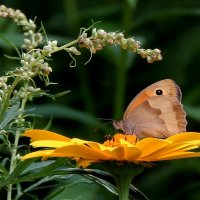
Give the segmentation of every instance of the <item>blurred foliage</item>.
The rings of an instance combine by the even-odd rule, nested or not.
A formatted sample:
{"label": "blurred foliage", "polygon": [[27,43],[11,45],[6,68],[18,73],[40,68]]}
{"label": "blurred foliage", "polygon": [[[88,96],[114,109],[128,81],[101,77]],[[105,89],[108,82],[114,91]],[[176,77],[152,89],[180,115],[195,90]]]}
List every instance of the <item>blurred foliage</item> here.
{"label": "blurred foliage", "polygon": [[[51,63],[53,70],[51,80],[59,84],[46,88],[56,93],[70,89],[71,93],[59,98],[55,102],[45,98],[29,106],[37,108],[35,113],[47,118],[40,118],[35,123],[37,128],[44,128],[51,117],[53,118],[50,130],[72,137],[77,137],[95,140],[103,140],[105,134],[113,134],[114,131],[109,121],[99,119],[100,118],[120,119],[126,107],[133,97],[143,88],[156,81],[166,78],[170,78],[176,81],[183,91],[183,102],[188,114],[188,130],[194,130],[200,132],[200,70],[199,66],[200,60],[200,45],[199,41],[200,29],[200,1],[192,0],[171,0],[165,1],[153,0],[149,1],[125,0],[98,0],[94,1],[86,0],[82,1],[74,0],[47,1],[4,0],[0,2],[11,8],[19,9],[26,14],[29,19],[37,16],[36,20],[38,24],[42,22],[50,39],[57,39],[60,45],[76,38],[79,33],[79,28],[89,26],[92,20],[102,22],[96,25],[108,31],[123,31],[127,37],[133,36],[140,41],[145,48],[160,48],[164,59],[159,63],[149,64],[138,56],[126,52],[117,48],[112,47],[96,54],[85,67],[84,63],[90,58],[88,51],[77,60],[77,67],[69,68],[70,57],[63,53],[55,54]],[[151,199],[182,199],[195,200],[200,198],[200,159],[187,159],[177,161],[163,162],[150,169],[146,169],[143,174],[137,177],[134,184],[140,189]],[[88,184],[84,186],[67,188],[64,196],[55,199],[112,199],[110,196],[101,195],[105,190],[100,191],[99,186],[92,187]],[[22,36],[16,26],[8,20],[0,19],[0,26],[1,34],[19,47],[22,41]],[[1,74],[18,65],[16,61],[7,59],[3,54],[15,55],[15,53],[4,41],[0,39],[0,62]],[[68,194],[77,194],[77,198]],[[106,127],[101,126],[107,122]],[[84,193],[86,197],[80,196]]]}

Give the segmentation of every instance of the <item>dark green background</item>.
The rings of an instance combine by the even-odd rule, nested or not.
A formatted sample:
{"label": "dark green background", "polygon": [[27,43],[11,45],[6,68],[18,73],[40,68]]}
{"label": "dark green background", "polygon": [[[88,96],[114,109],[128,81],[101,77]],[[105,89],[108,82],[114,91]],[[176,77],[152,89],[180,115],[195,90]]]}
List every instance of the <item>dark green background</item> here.
{"label": "dark green background", "polygon": [[[56,39],[61,45],[73,40],[78,36],[80,27],[87,27],[91,25],[91,20],[102,21],[96,26],[107,31],[123,31],[127,37],[134,37],[140,40],[143,48],[159,48],[162,52],[163,60],[157,63],[149,64],[143,59],[138,56],[114,46],[107,48],[93,56],[92,60],[85,66],[84,64],[90,57],[89,52],[84,50],[82,56],[77,57],[77,67],[69,68],[70,58],[65,52],[60,52],[54,55],[50,64],[54,70],[50,76],[50,80],[59,84],[47,87],[52,94],[66,90],[70,90],[72,92],[54,101],[44,98],[35,101],[36,112],[44,115],[45,119],[40,118],[36,124],[36,128],[43,128],[49,120],[50,116],[54,116],[50,130],[73,137],[102,141],[105,134],[114,134],[111,124],[101,125],[111,121],[98,120],[99,118],[120,119],[126,107],[133,97],[142,89],[152,83],[162,79],[169,78],[175,80],[182,90],[184,107],[188,114],[188,131],[200,131],[200,15],[200,1],[194,0],[170,0],[166,1],[152,0],[135,1],[131,0],[93,0],[65,0],[55,1],[51,0],[35,1],[20,0],[10,1],[0,1],[8,7],[19,9],[32,19],[37,16],[36,21],[39,27],[41,20],[46,30],[49,39]],[[200,158],[161,162],[152,168],[147,169],[135,179],[134,184],[151,199],[183,199],[196,200],[200,199]],[[89,194],[95,196],[86,196],[81,199],[109,199],[113,198],[102,194],[97,185],[92,190],[90,185],[73,187],[65,193],[65,198],[77,199],[80,194]],[[19,47],[22,41],[22,36],[18,28],[7,20],[0,19],[0,28],[1,34],[9,39]],[[13,55],[13,51],[2,41],[0,41],[0,69],[2,74],[12,68],[18,66],[16,62],[6,59],[3,54]]]}

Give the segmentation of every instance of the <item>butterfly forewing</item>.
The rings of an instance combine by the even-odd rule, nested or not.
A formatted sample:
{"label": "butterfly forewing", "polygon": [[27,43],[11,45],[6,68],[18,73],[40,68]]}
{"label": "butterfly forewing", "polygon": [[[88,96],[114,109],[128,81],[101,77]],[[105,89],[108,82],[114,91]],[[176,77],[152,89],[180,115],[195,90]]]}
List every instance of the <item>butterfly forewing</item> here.
{"label": "butterfly forewing", "polygon": [[172,96],[176,97],[180,102],[182,96],[181,91],[177,84],[172,80],[170,79],[164,79],[166,80],[162,80],[155,83],[142,90],[131,102],[128,106],[124,114],[124,116],[127,116],[128,115],[141,104],[150,98],[154,96],[157,96],[156,91],[158,90],[162,90],[163,92],[162,96]]}

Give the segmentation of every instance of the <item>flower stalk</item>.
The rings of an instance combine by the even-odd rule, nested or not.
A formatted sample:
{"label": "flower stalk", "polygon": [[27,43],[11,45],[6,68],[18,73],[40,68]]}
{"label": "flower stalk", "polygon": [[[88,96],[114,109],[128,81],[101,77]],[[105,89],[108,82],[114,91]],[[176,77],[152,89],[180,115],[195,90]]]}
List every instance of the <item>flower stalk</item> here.
{"label": "flower stalk", "polygon": [[118,163],[113,162],[105,164],[105,168],[113,177],[116,183],[119,199],[120,200],[129,200],[129,191],[131,183],[135,176],[139,174],[143,171],[144,167],[142,165],[138,165],[133,163],[128,163],[124,162]]}
{"label": "flower stalk", "polygon": [[[20,130],[16,130],[14,143],[12,147],[11,146],[12,151],[11,149],[11,155],[10,168],[9,173],[11,174],[17,165],[17,148],[19,143],[19,139],[21,135],[22,132],[24,132]],[[22,101],[20,109],[19,108],[20,113],[17,118],[16,121],[18,127],[22,127],[24,126],[24,122],[25,120],[23,119],[23,115],[27,100],[27,98],[24,98]],[[12,198],[12,186],[13,188],[12,184],[9,184],[8,187],[7,200],[11,200]],[[26,84],[26,87],[28,87],[28,84]]]}

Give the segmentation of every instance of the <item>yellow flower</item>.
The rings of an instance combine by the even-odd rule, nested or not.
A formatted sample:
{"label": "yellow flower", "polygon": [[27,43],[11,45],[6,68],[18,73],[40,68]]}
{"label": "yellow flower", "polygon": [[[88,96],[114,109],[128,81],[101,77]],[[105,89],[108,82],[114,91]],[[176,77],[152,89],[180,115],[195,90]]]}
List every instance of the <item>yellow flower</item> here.
{"label": "yellow flower", "polygon": [[147,162],[167,160],[183,158],[196,157],[200,157],[200,152],[190,151],[200,147],[200,133],[193,132],[189,132],[177,134],[165,139],[153,138],[147,138],[139,140],[133,135],[115,134],[112,139],[106,141],[102,144],[96,142],[83,140],[75,138],[71,139],[55,133],[49,131],[41,130],[29,130],[24,133],[24,136],[30,137],[32,142],[31,145],[34,147],[40,147],[51,148],[49,149],[41,150],[30,153],[22,157],[22,161],[23,160],[36,157],[43,157],[43,159],[50,157],[68,157],[76,160],[78,165],[86,168],[89,164],[93,163],[111,161],[123,162],[125,161],[131,163]]}

